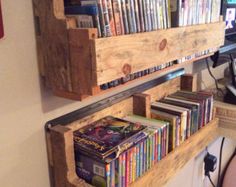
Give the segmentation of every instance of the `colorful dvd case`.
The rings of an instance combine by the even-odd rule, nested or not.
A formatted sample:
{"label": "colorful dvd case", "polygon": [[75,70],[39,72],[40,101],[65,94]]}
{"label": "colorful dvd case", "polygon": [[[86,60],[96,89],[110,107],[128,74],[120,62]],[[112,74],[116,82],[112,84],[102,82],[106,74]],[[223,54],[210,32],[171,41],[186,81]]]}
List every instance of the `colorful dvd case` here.
{"label": "colorful dvd case", "polygon": [[137,123],[130,122],[117,118],[110,116],[106,116],[108,117],[103,118],[88,125],[74,132],[74,139],[75,151],[78,147],[78,149],[83,150],[89,154],[93,154],[102,159],[103,159],[110,155],[114,154],[118,157],[120,153],[127,149],[136,143],[136,142],[145,137],[143,131],[147,127]]}

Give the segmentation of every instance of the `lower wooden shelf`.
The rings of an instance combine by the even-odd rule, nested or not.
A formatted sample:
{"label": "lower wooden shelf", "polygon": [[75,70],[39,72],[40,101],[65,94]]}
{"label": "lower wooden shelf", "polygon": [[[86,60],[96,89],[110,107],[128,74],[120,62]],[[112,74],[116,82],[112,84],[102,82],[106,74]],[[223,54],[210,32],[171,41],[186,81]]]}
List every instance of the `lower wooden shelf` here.
{"label": "lower wooden shelf", "polygon": [[[146,90],[144,93],[133,95],[103,108],[98,107],[98,109],[82,117],[75,117],[75,113],[70,117],[73,119],[68,119],[68,116],[64,116],[63,120],[54,122],[50,121],[51,126],[47,126],[48,128],[46,132],[47,146],[48,149],[49,165],[51,176],[52,186],[59,187],[83,187],[91,186],[77,176],[76,172],[75,161],[73,135],[74,131],[82,127],[106,116],[111,115],[120,118],[122,118],[130,114],[134,114],[149,117],[151,110],[150,103],[173,93],[180,89],[180,77],[176,78]],[[142,187],[153,187],[165,185],[176,173],[179,170],[191,159],[193,158],[218,137],[221,135],[218,127],[219,120],[216,118],[190,137],[160,161],[154,165],[151,169],[129,186]]]}
{"label": "lower wooden shelf", "polygon": [[[175,175],[177,171],[181,169],[189,160],[193,158],[207,146],[212,142],[219,136],[218,125],[218,119],[214,119],[208,124],[197,132],[184,142],[178,147],[170,153],[164,158],[153,166],[148,172],[141,177],[135,182],[129,186],[142,187],[150,187],[163,186],[170,179]],[[58,187],[64,186],[79,187],[91,186],[77,176],[75,172],[74,150],[73,143],[73,129],[59,125],[53,128],[50,133],[51,152],[54,156],[51,157],[51,169],[53,172],[55,186]]]}

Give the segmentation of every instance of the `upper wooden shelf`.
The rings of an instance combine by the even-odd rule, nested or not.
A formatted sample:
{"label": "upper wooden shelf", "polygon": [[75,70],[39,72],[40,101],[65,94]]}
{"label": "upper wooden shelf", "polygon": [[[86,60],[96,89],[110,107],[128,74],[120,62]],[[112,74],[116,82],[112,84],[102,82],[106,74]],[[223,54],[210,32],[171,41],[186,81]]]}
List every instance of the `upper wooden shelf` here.
{"label": "upper wooden shelf", "polygon": [[64,16],[64,7],[63,0],[33,0],[36,26],[39,65],[41,74],[49,84],[55,94],[61,96],[80,100],[90,95],[97,95],[100,91],[99,85],[115,80],[124,76],[163,64],[189,55],[209,49],[217,49],[224,44],[224,22],[220,22],[208,24],[198,25],[160,30],[149,32],[126,35],[104,38],[97,38],[97,29],[80,29],[76,28],[75,19]]}

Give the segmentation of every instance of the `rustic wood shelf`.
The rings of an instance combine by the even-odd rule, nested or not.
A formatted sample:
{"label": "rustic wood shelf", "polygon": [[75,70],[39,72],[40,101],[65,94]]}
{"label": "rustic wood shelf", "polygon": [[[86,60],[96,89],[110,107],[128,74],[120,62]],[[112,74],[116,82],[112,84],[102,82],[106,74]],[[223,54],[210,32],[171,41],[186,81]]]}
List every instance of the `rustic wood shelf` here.
{"label": "rustic wood shelf", "polygon": [[209,49],[216,49],[224,44],[224,22],[198,25],[160,30],[149,32],[105,38],[97,38],[97,29],[77,29],[73,17],[69,18],[64,15],[64,7],[63,0],[33,0],[35,20],[37,26],[36,33],[38,52],[39,65],[41,74],[56,95],[72,99],[81,100],[89,96],[103,93],[98,86],[125,76],[128,74],[133,73],[157,66],[189,55]]}
{"label": "rustic wood shelf", "polygon": [[[145,91],[143,94],[137,94],[112,105],[80,119],[74,121],[62,126],[60,123],[51,127],[46,133],[49,159],[49,164],[53,177],[52,179],[54,186],[59,187],[70,186],[72,187],[91,186],[76,176],[75,169],[74,151],[73,142],[73,131],[74,131],[90,123],[108,115],[112,115],[121,118],[132,113],[145,116],[150,116],[150,102],[154,100],[159,99],[166,95],[173,93],[180,89],[180,79],[179,77]],[[212,142],[219,136],[218,125],[218,119],[214,119],[208,124],[189,138],[159,162],[154,165],[152,169],[131,185],[132,186],[138,186],[142,187],[147,186],[162,186],[179,170],[192,158],[200,152],[208,145]]]}

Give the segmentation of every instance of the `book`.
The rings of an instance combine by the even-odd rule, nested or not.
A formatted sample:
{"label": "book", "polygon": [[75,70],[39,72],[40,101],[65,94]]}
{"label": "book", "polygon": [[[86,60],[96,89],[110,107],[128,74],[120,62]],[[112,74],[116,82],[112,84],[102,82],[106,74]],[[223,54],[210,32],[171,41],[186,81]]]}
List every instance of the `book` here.
{"label": "book", "polygon": [[75,159],[76,165],[76,172],[79,177],[83,179],[88,183],[98,187],[104,187],[102,186],[111,187],[110,183],[111,183],[112,176],[111,169],[111,164],[106,164],[93,159],[94,158],[91,158],[81,152],[77,152]]}
{"label": "book", "polygon": [[113,11],[112,4],[111,0],[105,0],[107,1],[106,5],[107,5],[108,16],[110,29],[111,33],[111,36],[116,36],[116,28],[115,24],[116,26],[115,21],[113,15]]}
{"label": "book", "polygon": [[202,102],[203,112],[202,127],[210,121],[211,112],[213,109],[213,95],[209,93],[209,94],[198,92],[181,91],[179,91],[173,94],[174,95],[181,96],[186,98],[189,99],[196,100],[200,102]]}
{"label": "book", "polygon": [[83,150],[89,154],[94,155],[101,159],[105,159],[106,157],[111,156],[118,157],[120,153],[127,149],[133,145],[138,141],[146,136],[143,132],[147,127],[137,123],[134,123],[110,116],[106,116],[108,117],[103,118],[88,125],[74,132],[74,140],[75,150],[78,149]]}
{"label": "book", "polygon": [[[176,103],[182,105],[180,106],[192,107],[193,114],[192,123],[191,134],[195,133],[198,129],[199,124],[200,120],[198,119],[200,119],[200,115],[201,115],[199,103],[195,102],[193,102],[181,99],[168,97],[165,97],[165,99],[171,101],[175,101],[179,103]],[[180,104],[181,103],[183,104]]]}
{"label": "book", "polygon": [[179,146],[179,138],[180,128],[178,127],[180,124],[180,120],[179,116],[170,114],[166,112],[162,112],[157,110],[152,110],[151,108],[151,116],[154,120],[155,119],[161,120],[169,122],[169,141],[168,150],[169,152],[173,150],[175,147]]}
{"label": "book", "polygon": [[175,98],[183,100],[190,101],[194,103],[198,103],[200,108],[199,122],[198,129],[199,129],[204,126],[205,110],[205,101],[201,99],[194,98],[188,97],[186,95],[179,93],[176,92],[176,93],[170,95],[167,97]]}
{"label": "book", "polygon": [[121,0],[121,5],[122,15],[123,19],[124,29],[125,34],[129,34],[130,32],[128,18],[126,6],[126,0]]}
{"label": "book", "polygon": [[140,21],[141,17],[140,19],[139,11],[142,11],[139,9],[139,5],[138,1],[140,0],[133,0],[134,4],[134,8],[135,18],[136,28],[136,32],[142,32]]}
{"label": "book", "polygon": [[197,131],[196,130],[198,126],[198,117],[199,115],[198,110],[196,106],[197,105],[193,105],[180,100],[176,101],[178,100],[173,100],[166,98],[159,101],[161,102],[174,105],[177,106],[179,106],[190,110],[191,111],[190,115],[189,113],[190,117],[188,122],[189,126],[188,131],[187,133],[188,137],[193,134],[193,133]]}
{"label": "book", "polygon": [[112,0],[114,20],[115,24],[116,31],[116,35],[121,35],[125,34],[124,30],[124,26],[122,16],[121,4],[121,0]]}
{"label": "book", "polygon": [[151,108],[155,110],[158,110],[164,112],[168,112],[168,113],[180,116],[181,120],[180,119],[181,123],[180,128],[181,128],[180,141],[180,143],[184,141],[186,139],[187,125],[187,110],[184,108],[179,107],[162,103],[158,102],[154,102],[151,104]]}
{"label": "book", "polygon": [[151,31],[152,29],[151,19],[150,8],[150,0],[143,0],[144,15],[145,30],[147,31]]}
{"label": "book", "polygon": [[[169,137],[169,123],[165,121],[158,120],[146,118],[141,116],[133,115],[123,118],[134,123],[139,123],[149,128],[145,129],[146,134],[148,134],[147,142],[148,146],[147,152],[149,161],[148,162],[148,167],[146,168],[150,168],[150,164],[151,162],[149,158],[152,150],[150,148],[150,144],[154,143],[153,142],[153,136],[155,136],[155,134],[160,132],[161,131],[162,131],[164,135],[161,137],[163,138],[162,141],[163,142],[162,149],[162,155],[164,155],[165,156],[168,152],[168,141],[169,141],[167,137]],[[158,146],[157,144],[156,146]]]}

